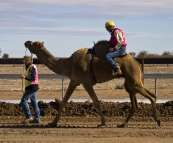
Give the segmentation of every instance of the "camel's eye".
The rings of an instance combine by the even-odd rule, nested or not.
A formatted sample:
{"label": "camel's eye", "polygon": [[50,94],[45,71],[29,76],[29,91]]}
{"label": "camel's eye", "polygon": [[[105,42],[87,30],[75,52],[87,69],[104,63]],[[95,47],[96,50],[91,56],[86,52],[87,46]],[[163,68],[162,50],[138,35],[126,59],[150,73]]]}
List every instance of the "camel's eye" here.
{"label": "camel's eye", "polygon": [[33,45],[36,46],[40,44],[38,42],[34,42]]}

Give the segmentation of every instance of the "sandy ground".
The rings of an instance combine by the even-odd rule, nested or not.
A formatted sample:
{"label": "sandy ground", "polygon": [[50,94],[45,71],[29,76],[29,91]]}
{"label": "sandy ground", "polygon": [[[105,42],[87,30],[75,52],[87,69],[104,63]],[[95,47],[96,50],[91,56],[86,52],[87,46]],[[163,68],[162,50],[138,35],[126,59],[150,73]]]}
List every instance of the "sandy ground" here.
{"label": "sandy ground", "polygon": [[[22,143],[27,142],[32,142],[36,143],[45,142],[55,142],[62,143],[60,142],[71,143],[89,143],[87,142],[95,143],[99,142],[100,143],[112,142],[125,143],[159,143],[173,143],[173,121],[172,117],[171,117],[162,123],[161,127],[158,127],[155,122],[151,119],[147,121],[141,122],[140,119],[134,118],[134,120],[130,121],[127,127],[118,129],[116,125],[121,123],[124,118],[120,117],[119,118],[113,117],[106,117],[107,123],[107,128],[96,128],[99,123],[99,119],[95,117],[78,117],[80,118],[72,117],[61,117],[58,128],[47,127],[48,122],[52,121],[53,117],[42,117],[42,124],[33,124],[25,125],[20,123],[23,117],[5,117],[1,117],[0,130],[0,142],[12,142],[14,143],[18,142]],[[2,124],[2,120],[6,120]],[[160,118],[163,120],[165,118]]]}
{"label": "sandy ground", "polygon": [[[146,117],[141,117],[142,119],[135,117],[130,121],[127,127],[123,128],[117,128],[117,125],[123,122],[126,119],[123,117],[110,117],[106,116],[107,124],[108,126],[105,128],[96,128],[100,121],[98,117],[70,117],[62,116],[60,119],[59,126],[55,128],[50,127],[46,125],[55,118],[53,117],[41,117],[42,121],[41,124],[35,124],[25,125],[20,123],[24,118],[24,116],[0,116],[0,142],[33,142],[37,143],[42,142],[57,142],[70,143],[74,142],[81,143],[89,143],[87,142],[96,143],[114,142],[127,143],[145,143],[151,143],[150,142],[154,143],[161,142],[165,143],[169,142],[169,143],[173,142],[173,114],[168,117],[161,117],[162,122],[161,127],[158,127],[154,120]],[[99,99],[109,98],[110,99],[121,99],[128,98],[128,94],[126,93],[124,89],[117,89],[118,86],[122,87],[124,80],[122,79],[117,79],[104,83],[98,84],[94,86],[95,91]],[[21,79],[17,80],[0,80],[0,100],[13,100],[17,99],[20,100],[23,92],[22,89],[22,83]],[[40,80],[40,89],[38,92],[38,99],[56,99],[54,98],[62,99],[62,91],[61,80],[50,79],[52,80]],[[158,99],[173,99],[173,79],[158,79],[157,84],[157,95]],[[144,73],[173,73],[173,65],[146,65],[144,69]],[[24,67],[20,65],[0,65],[0,74],[9,74],[14,73],[19,74],[24,71]],[[88,95],[81,85],[74,92],[71,98],[85,98],[89,99]],[[154,79],[145,79],[144,84],[148,89],[154,93]],[[39,73],[53,73],[48,69],[42,65],[38,65]],[[69,81],[68,79],[64,81],[65,91],[66,91]],[[138,99],[144,98],[140,95],[136,95]],[[173,111],[173,106],[168,107]]]}
{"label": "sandy ground", "polygon": [[171,143],[173,142],[173,138],[169,136],[172,134],[172,129],[138,129],[130,128],[126,129],[108,128],[101,129],[93,128],[74,128],[76,129],[70,128],[59,128],[61,129],[43,128],[40,129],[36,128],[24,128],[18,129],[10,128],[8,129],[1,129],[0,132],[4,132],[5,135],[0,135],[1,141],[2,142],[11,142],[32,143],[30,142],[38,143],[42,142],[43,143],[53,143],[51,142],[58,143],[88,143],[88,142],[93,143],[114,143],[112,142],[121,143]]}

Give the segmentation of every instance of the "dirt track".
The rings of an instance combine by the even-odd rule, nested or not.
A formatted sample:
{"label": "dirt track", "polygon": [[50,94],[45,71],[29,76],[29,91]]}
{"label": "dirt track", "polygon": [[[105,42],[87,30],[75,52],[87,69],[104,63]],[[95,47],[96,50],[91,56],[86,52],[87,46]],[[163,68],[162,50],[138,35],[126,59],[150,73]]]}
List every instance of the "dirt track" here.
{"label": "dirt track", "polygon": [[1,142],[11,142],[16,143],[14,142],[27,143],[53,143],[51,142],[58,143],[89,143],[87,142],[94,143],[146,143],[171,143],[173,142],[172,129],[159,129],[137,128],[124,128],[126,129],[108,128],[101,129],[93,128],[43,128],[39,129],[33,128],[11,128],[7,129],[1,129],[0,134]]}
{"label": "dirt track", "polygon": [[[107,122],[107,128],[97,128],[97,125],[100,124],[100,119],[96,110],[92,102],[79,103],[73,102],[69,102],[64,109],[59,122],[57,128],[53,128],[48,125],[54,118],[56,113],[57,113],[60,105],[60,101],[56,100],[55,102],[45,103],[40,100],[39,105],[41,112],[41,124],[21,124],[21,121],[25,118],[20,104],[9,103],[1,102],[0,105],[1,108],[0,113],[1,114],[0,119],[0,141],[27,142],[89,142],[87,141],[94,142],[130,142],[145,142],[141,139],[149,140],[146,142],[173,142],[173,101],[162,103],[157,104],[158,113],[159,113],[161,121],[161,125],[159,128],[153,118],[151,106],[150,104],[139,103],[139,108],[136,114],[130,121],[127,127],[123,128],[117,128],[117,125],[122,123],[128,115],[130,108],[130,103],[121,103],[101,102],[102,109]],[[33,110],[30,111],[33,112]]]}
{"label": "dirt track", "polygon": [[97,128],[96,126],[100,123],[99,118],[95,117],[66,117],[62,116],[60,120],[58,128],[51,128],[46,124],[51,121],[52,121],[53,117],[42,117],[42,124],[32,124],[24,125],[19,122],[24,118],[20,116],[18,117],[7,117],[2,119],[4,123],[1,123],[0,134],[0,142],[22,142],[20,143],[27,142],[34,142],[38,143],[43,142],[50,142],[81,143],[86,143],[90,142],[93,143],[97,142],[102,143],[108,142],[110,143],[114,142],[127,143],[147,143],[155,143],[159,142],[168,143],[173,143],[173,118],[161,118],[162,122],[163,122],[161,127],[158,127],[152,118],[147,118],[146,122],[143,118],[134,118],[130,121],[128,126],[124,128],[117,128],[116,125],[121,123],[126,118],[120,117],[106,117],[107,123],[107,128]]}

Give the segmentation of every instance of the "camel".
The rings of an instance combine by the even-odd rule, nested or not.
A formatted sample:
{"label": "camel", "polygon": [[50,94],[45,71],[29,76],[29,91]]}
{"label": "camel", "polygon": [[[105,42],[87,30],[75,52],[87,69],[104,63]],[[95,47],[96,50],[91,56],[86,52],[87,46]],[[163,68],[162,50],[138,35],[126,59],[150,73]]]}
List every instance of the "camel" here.
{"label": "camel", "polygon": [[114,79],[118,77],[124,77],[125,79],[124,85],[125,89],[129,94],[130,99],[131,103],[131,109],[129,114],[125,121],[121,125],[117,125],[117,127],[125,127],[138,108],[136,94],[138,93],[150,100],[153,108],[154,119],[160,127],[160,122],[159,118],[157,114],[156,103],[156,96],[143,86],[143,77],[140,65],[133,57],[128,54],[122,57],[117,57],[113,59],[119,63],[120,68],[122,72],[122,75],[113,76],[111,73],[112,69],[105,60],[104,56],[108,51],[111,46],[109,41],[103,40],[97,42],[94,46],[95,52],[96,53],[94,56],[88,53],[88,48],[83,48],[76,51],[68,58],[57,58],[52,55],[44,46],[44,42],[36,41],[34,42],[30,41],[26,41],[24,44],[26,48],[28,48],[31,53],[36,55],[40,62],[46,66],[51,70],[56,73],[69,78],[70,80],[67,90],[64,97],[61,102],[61,105],[59,109],[58,113],[53,121],[49,125],[53,126],[57,126],[62,111],[70,97],[74,91],[76,87],[82,84],[86,91],[87,91],[95,106],[101,119],[101,124],[98,125],[98,127],[106,127],[106,122],[101,109],[100,102],[93,88],[93,85],[104,82]]}

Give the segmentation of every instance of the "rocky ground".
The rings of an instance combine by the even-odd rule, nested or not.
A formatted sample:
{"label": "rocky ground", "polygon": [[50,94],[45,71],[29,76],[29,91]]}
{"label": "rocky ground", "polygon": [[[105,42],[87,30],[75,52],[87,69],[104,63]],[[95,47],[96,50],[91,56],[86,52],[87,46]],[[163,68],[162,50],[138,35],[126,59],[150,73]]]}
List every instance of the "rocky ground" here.
{"label": "rocky ground", "polygon": [[[101,123],[96,109],[91,101],[81,102],[83,103],[69,101],[64,109],[57,127],[55,128],[49,126],[48,123],[52,121],[57,113],[62,100],[61,87],[61,80],[50,79],[52,80],[40,80],[40,89],[38,93],[38,100],[47,99],[53,99],[49,104],[42,101],[38,101],[41,112],[41,124],[21,124],[21,121],[25,118],[21,107],[19,103],[14,103],[0,102],[0,142],[22,142],[69,142],[67,143],[75,142],[84,143],[92,142],[96,143],[111,142],[119,142],[123,143],[127,142],[138,143],[138,142],[145,143],[169,142],[169,143],[173,142],[173,79],[158,79],[157,88],[158,86],[158,99],[169,99],[169,101],[165,103],[157,103],[157,108],[161,123],[160,128],[153,119],[152,108],[149,103],[138,102],[138,110],[129,122],[128,126],[124,128],[117,128],[117,125],[123,123],[129,113],[131,106],[129,102],[104,102],[101,100],[101,104],[107,123],[107,128],[97,128],[97,125]],[[122,85],[124,80],[122,79],[116,79],[108,82],[95,85],[94,88],[99,99],[120,99],[128,98],[128,94],[124,90]],[[15,80],[4,80],[0,79],[0,100],[20,99],[22,95],[22,83],[21,79]],[[173,69],[173,65],[147,65],[144,69],[144,73],[172,73]],[[24,67],[20,65],[0,65],[0,74],[10,74],[14,73],[19,74],[24,71]],[[89,99],[89,97],[81,85],[75,91],[71,98],[84,98]],[[144,84],[150,91],[154,92],[154,79],[145,79]],[[53,73],[48,69],[42,65],[38,65],[39,73]],[[64,83],[66,91],[69,81],[67,78]],[[137,95],[137,98],[144,98],[140,95]],[[33,114],[33,110],[31,107],[31,111]]]}

